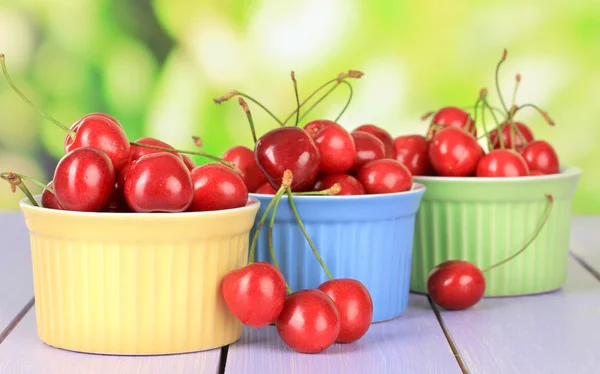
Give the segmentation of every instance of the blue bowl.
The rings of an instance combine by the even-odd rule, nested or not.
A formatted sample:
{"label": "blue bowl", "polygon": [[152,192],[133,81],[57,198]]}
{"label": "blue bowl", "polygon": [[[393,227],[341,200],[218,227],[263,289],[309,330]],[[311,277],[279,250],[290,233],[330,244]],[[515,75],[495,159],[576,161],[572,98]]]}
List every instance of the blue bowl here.
{"label": "blue bowl", "polygon": [[[402,315],[407,307],[409,290],[415,218],[426,186],[415,183],[412,190],[400,193],[375,195],[345,196],[294,196],[294,202],[307,231],[334,278],[353,278],[363,283],[370,292],[373,302],[373,322],[385,321]],[[273,228],[273,244],[276,257],[282,272],[293,291],[318,287],[327,277],[310,248],[295,219],[285,194],[281,200],[277,211]],[[256,251],[256,261],[271,261],[268,243],[268,219],[259,235]],[[262,202],[251,234],[253,238],[258,222],[274,195],[249,194]]]}

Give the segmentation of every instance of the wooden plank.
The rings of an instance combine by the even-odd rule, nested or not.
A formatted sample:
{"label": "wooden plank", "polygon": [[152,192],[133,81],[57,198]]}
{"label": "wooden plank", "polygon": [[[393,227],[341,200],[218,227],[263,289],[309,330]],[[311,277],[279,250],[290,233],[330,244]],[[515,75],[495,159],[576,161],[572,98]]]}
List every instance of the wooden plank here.
{"label": "wooden plank", "polygon": [[293,351],[279,339],[275,327],[271,326],[259,329],[245,329],[241,340],[230,346],[225,372],[230,374],[245,373],[310,373],[314,374],[325,373],[462,373],[441,328],[426,298],[420,295],[411,295],[408,309],[405,315],[390,321],[374,324],[362,339],[352,344],[336,344],[320,354],[301,354]]}
{"label": "wooden plank", "polygon": [[572,222],[571,245],[571,251],[582,264],[600,280],[600,217],[596,216],[579,216],[573,218]]}
{"label": "wooden plank", "polygon": [[597,332],[596,326],[600,320],[600,283],[595,278],[573,259],[569,258],[568,278],[565,286],[562,290],[541,295],[484,299],[472,309],[463,311],[442,311],[441,316],[459,353],[471,373],[576,373],[580,374],[597,373],[600,366],[600,336]]}
{"label": "wooden plank", "polygon": [[177,355],[153,356],[113,356],[86,354],[62,350],[45,345],[38,339],[35,323],[35,310],[32,308],[0,347],[0,373],[23,374],[35,374],[39,373],[52,374],[66,373],[95,374],[107,373],[116,374],[162,374],[166,373],[179,374],[216,374],[219,370],[220,349],[203,352]]}
{"label": "wooden plank", "polygon": [[0,212],[0,236],[2,240],[0,244],[0,343],[5,334],[9,332],[9,325],[33,297],[33,285],[31,265],[31,255],[29,243],[29,236],[23,216],[20,212]]}

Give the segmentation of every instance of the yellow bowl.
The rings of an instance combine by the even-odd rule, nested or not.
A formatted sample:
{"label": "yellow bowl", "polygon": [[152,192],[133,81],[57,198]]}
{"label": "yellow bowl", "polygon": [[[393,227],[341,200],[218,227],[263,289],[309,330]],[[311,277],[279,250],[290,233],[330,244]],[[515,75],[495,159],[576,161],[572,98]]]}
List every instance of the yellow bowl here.
{"label": "yellow bowl", "polygon": [[58,348],[90,353],[130,355],[170,354],[207,350],[231,344],[240,338],[243,326],[226,308],[220,290],[221,279],[229,272],[247,264],[249,234],[260,204],[256,199],[250,198],[246,207],[222,211],[155,214],[121,213],[86,213],[54,210],[32,206],[26,199],[20,204],[30,233],[37,329],[40,339],[47,344]]}

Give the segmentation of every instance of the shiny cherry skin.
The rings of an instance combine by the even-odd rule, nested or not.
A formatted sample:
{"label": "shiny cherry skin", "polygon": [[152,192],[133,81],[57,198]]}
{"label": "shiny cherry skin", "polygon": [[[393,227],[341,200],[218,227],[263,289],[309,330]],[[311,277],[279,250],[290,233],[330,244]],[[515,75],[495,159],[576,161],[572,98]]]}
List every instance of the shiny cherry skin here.
{"label": "shiny cherry skin", "polygon": [[115,172],[119,172],[129,160],[130,154],[130,145],[126,135],[122,127],[116,122],[103,115],[91,114],[85,116],[76,122],[71,126],[71,130],[76,133],[74,141],[69,134],[65,136],[64,144],[65,154],[80,147],[89,147],[98,149],[105,153],[112,162]]}
{"label": "shiny cherry skin", "polygon": [[434,170],[439,176],[454,177],[474,176],[479,160],[484,156],[484,151],[477,141],[475,137],[469,134],[465,131],[457,127],[446,127],[435,134],[431,141],[429,151],[429,159]]}
{"label": "shiny cherry skin", "polygon": [[[134,161],[145,155],[166,152],[170,153],[174,155],[183,160],[182,155],[177,152],[173,151],[174,152],[161,150],[139,146],[131,146],[131,152],[130,161]],[[158,147],[174,149],[172,146],[160,140],[153,138],[149,137],[145,137],[137,140],[134,142],[136,143]]]}
{"label": "shiny cherry skin", "polygon": [[340,343],[351,343],[361,338],[368,330],[371,324],[373,313],[373,303],[370,294],[365,286],[357,280],[353,279],[335,279],[324,282],[317,288],[330,297],[334,303],[340,315],[340,331],[336,341]]}
{"label": "shiny cherry skin", "polygon": [[255,155],[253,151],[247,147],[243,146],[234,146],[228,150],[223,154],[222,159],[232,162],[243,174],[243,179],[249,192],[254,192],[262,185],[267,182],[267,178],[260,169],[256,161]]}
{"label": "shiny cherry skin", "polygon": [[385,147],[382,141],[373,135],[362,131],[354,131],[350,134],[354,139],[356,151],[355,160],[351,171],[354,175],[365,164],[370,161],[381,159],[385,158]]}
{"label": "shiny cherry skin", "polygon": [[[44,189],[42,193],[41,199],[42,207],[50,209],[61,210],[63,210],[58,201],[56,197],[56,195],[45,189]],[[53,183],[52,181],[47,184],[47,187],[52,188],[53,188]]]}
{"label": "shiny cherry skin", "polygon": [[370,124],[366,124],[360,126],[352,131],[360,131],[368,133],[376,137],[381,140],[384,146],[385,154],[384,158],[389,158],[393,159],[396,158],[396,149],[394,145],[394,141],[392,137],[389,132],[375,125]]}
{"label": "shiny cherry skin", "polygon": [[286,298],[286,290],[284,277],[276,267],[266,262],[255,262],[228,273],[223,279],[221,289],[225,303],[230,312],[246,326],[257,328],[272,324],[277,318],[283,309]]}
{"label": "shiny cherry skin", "polygon": [[332,121],[324,120],[316,120],[311,122],[304,127],[307,132],[311,135],[319,151],[320,157],[319,173],[322,175],[345,173],[353,166],[356,152],[354,141],[352,137],[348,131],[338,124]]}
{"label": "shiny cherry skin", "polygon": [[396,160],[388,159],[380,159],[378,160],[370,161],[361,168],[358,173],[358,179],[365,189],[368,194],[384,194],[408,191],[412,188],[413,178],[407,167],[403,164]]}
{"label": "shiny cherry skin", "polygon": [[480,269],[471,263],[463,260],[450,260],[442,263],[433,268],[428,277],[427,282],[427,289],[432,301],[441,307],[448,310],[458,310],[470,308],[478,302],[484,296],[486,285],[484,275]]}
{"label": "shiny cherry skin", "polygon": [[181,158],[167,152],[147,154],[135,160],[127,174],[124,186],[124,195],[128,206],[135,212],[141,213],[156,212],[181,212],[186,210],[192,202],[194,189],[191,175]]}
{"label": "shiny cherry skin", "polygon": [[258,166],[265,175],[273,188],[278,189],[281,185],[283,174],[285,170],[290,170],[293,175],[293,181],[291,187],[292,191],[299,192],[310,190],[314,183],[318,175],[320,162],[320,155],[317,146],[308,132],[302,128],[296,127],[286,126],[274,129],[268,132],[259,138],[255,146],[255,155]]}
{"label": "shiny cherry skin", "polygon": [[197,166],[195,162],[188,156],[184,154],[181,154],[182,159],[189,171],[191,171]]}
{"label": "shiny cherry skin", "polygon": [[[504,148],[513,148],[517,151],[520,151],[524,146],[524,145],[518,132],[509,124],[502,124],[501,131],[496,128],[489,133],[491,143],[493,149],[498,149],[502,146],[498,134],[501,132]],[[523,123],[515,121],[514,125],[519,131],[525,140],[526,144],[534,140],[534,136],[530,128]],[[514,148],[512,141],[513,136],[514,138]]]}
{"label": "shiny cherry skin", "polygon": [[301,353],[319,353],[331,346],[336,340],[340,331],[340,314],[331,298],[321,291],[312,289],[308,289],[291,293],[286,299],[283,309],[276,320],[276,329],[283,342],[291,348]]}
{"label": "shiny cherry skin", "polygon": [[396,160],[404,164],[409,170],[413,176],[417,175],[432,175],[432,169],[429,160],[429,147],[430,143],[423,135],[405,135],[397,137],[394,141],[394,145],[396,150]]}
{"label": "shiny cherry skin", "polygon": [[552,145],[545,141],[539,140],[535,140],[526,145],[521,151],[521,153],[529,167],[530,171],[538,171],[544,174],[556,174],[560,172],[560,165],[558,156]]}
{"label": "shiny cherry skin", "polygon": [[519,153],[512,149],[495,149],[482,157],[477,165],[476,174],[477,177],[517,177],[530,175],[528,166],[524,158]]}
{"label": "shiny cherry skin", "polygon": [[92,112],[94,113],[90,113],[81,118],[82,119],[92,116],[97,116],[102,117],[114,122],[115,123],[120,127],[122,127],[121,123],[114,117],[108,114],[100,112]]}
{"label": "shiny cherry skin", "polygon": [[333,174],[331,175],[324,176],[318,179],[313,188],[314,191],[320,191],[325,190],[331,188],[334,184],[339,183],[341,188],[340,192],[333,196],[352,195],[361,195],[365,194],[365,189],[363,185],[354,177],[350,175],[346,174]]}
{"label": "shiny cherry skin", "polygon": [[258,187],[254,193],[259,194],[275,195],[277,191],[273,188],[269,182],[267,182]]}
{"label": "shiny cherry skin", "polygon": [[188,209],[190,211],[213,211],[237,208],[245,206],[248,200],[248,191],[243,179],[230,168],[220,164],[213,163],[201,165],[193,169],[191,173],[194,189],[194,196],[191,204]]}
{"label": "shiny cherry skin", "polygon": [[436,112],[431,122],[432,126],[436,127],[431,134],[433,135],[442,128],[449,127],[454,127],[462,129],[476,137],[477,135],[477,130],[474,122],[469,113],[459,108],[450,106],[442,108]]}
{"label": "shiny cherry skin", "polygon": [[114,199],[117,206],[119,208],[128,212],[130,209],[125,198],[125,191],[124,193],[125,186],[125,182],[131,168],[135,163],[135,161],[132,161],[125,165],[125,166],[118,174],[116,180],[115,192]]}
{"label": "shiny cherry skin", "polygon": [[59,162],[56,167],[53,179],[54,190],[58,201],[63,210],[93,212],[98,212],[108,203],[113,194],[115,183],[115,174],[113,164],[108,156],[98,148],[82,147],[73,150],[65,155]]}

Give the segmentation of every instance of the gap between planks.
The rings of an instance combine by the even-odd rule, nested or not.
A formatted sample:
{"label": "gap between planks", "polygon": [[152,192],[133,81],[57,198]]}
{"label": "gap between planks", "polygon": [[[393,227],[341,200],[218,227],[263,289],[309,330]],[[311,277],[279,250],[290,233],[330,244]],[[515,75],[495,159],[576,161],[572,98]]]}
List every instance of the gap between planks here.
{"label": "gap between planks", "polygon": [[594,277],[599,281],[600,281],[600,272],[593,267],[589,264],[581,257],[579,255],[572,251],[568,252],[572,258],[577,262],[584,268]]}
{"label": "gap between planks", "polygon": [[469,372],[449,332],[444,323],[438,308],[428,295],[426,295],[432,309],[444,334],[451,349],[463,374],[469,374]]}
{"label": "gap between planks", "polygon": [[219,363],[218,374],[224,374],[226,366],[228,354],[229,345],[225,345],[227,346],[222,347],[219,359]]}
{"label": "gap between planks", "polygon": [[15,317],[0,334],[0,345],[4,341],[28,312],[30,311],[34,304],[35,300],[33,297],[29,301],[21,310]]}

